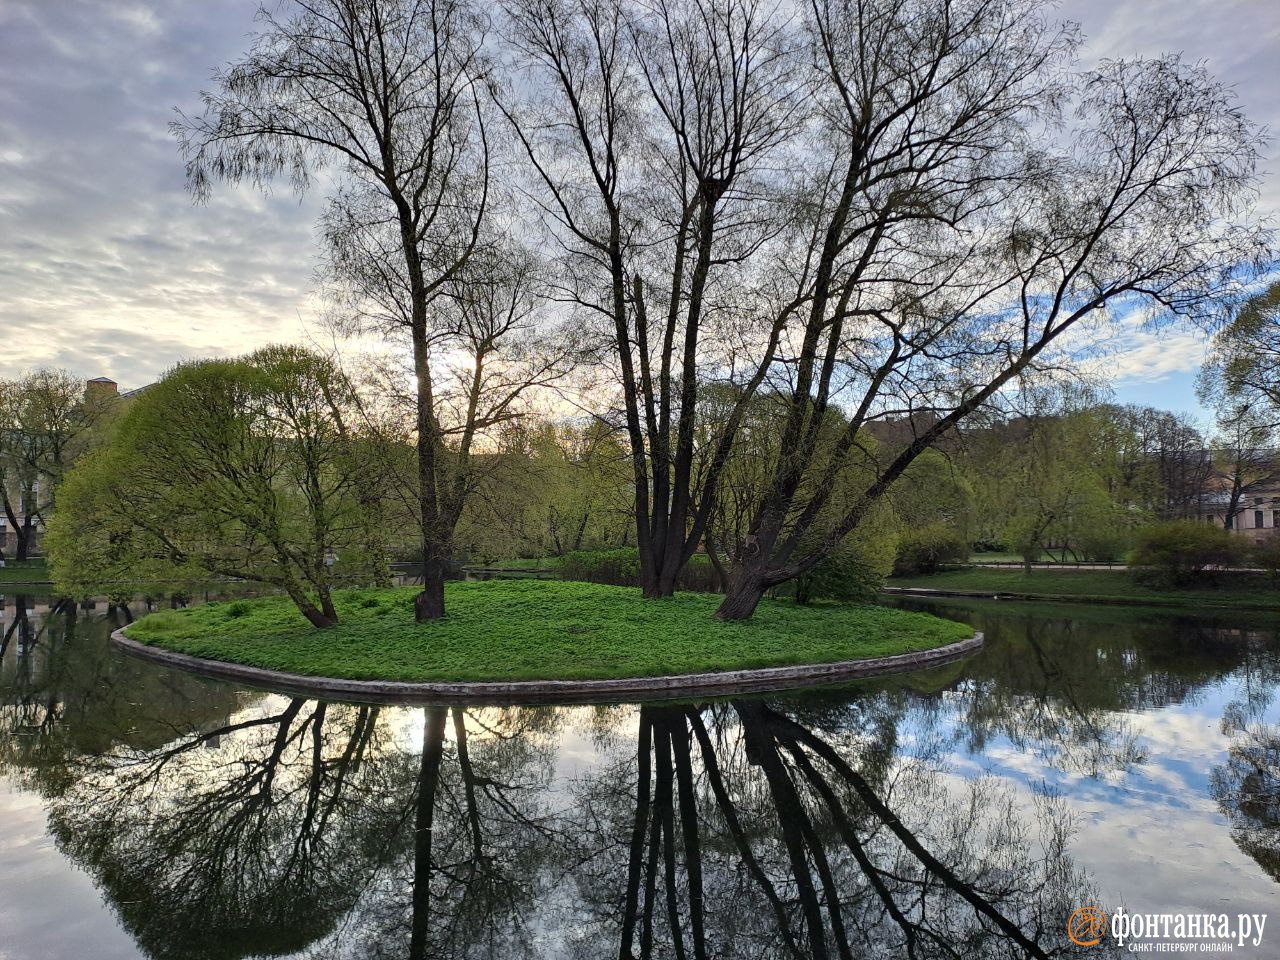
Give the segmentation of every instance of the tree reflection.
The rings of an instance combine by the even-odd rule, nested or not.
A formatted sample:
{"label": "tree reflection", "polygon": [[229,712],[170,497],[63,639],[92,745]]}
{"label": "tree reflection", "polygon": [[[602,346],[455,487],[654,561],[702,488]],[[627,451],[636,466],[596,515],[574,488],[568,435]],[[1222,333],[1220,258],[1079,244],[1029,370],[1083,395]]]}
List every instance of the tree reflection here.
{"label": "tree reflection", "polygon": [[158,750],[119,749],[80,763],[75,785],[50,806],[50,825],[62,849],[91,870],[127,928],[149,955],[159,958],[215,958],[293,953],[323,935],[353,906],[386,845],[377,839],[396,823],[394,797],[387,797],[379,749],[378,709],[340,706],[295,699],[182,737]]}
{"label": "tree reflection", "polygon": [[1280,731],[1268,721],[1278,674],[1273,644],[1255,631],[1186,631],[1163,641],[1139,624],[1090,636],[1090,624],[1011,618],[990,625],[988,651],[973,661],[826,693],[713,702],[590,709],[379,709],[247,693],[110,654],[104,636],[128,611],[100,613],[64,607],[17,611],[0,632],[0,683],[8,725],[0,766],[45,797],[58,845],[91,874],[141,948],[156,958],[212,958],[286,954],[388,958],[537,957],[702,958],[1031,957],[1070,955],[1064,920],[1077,906],[1097,903],[1088,879],[1067,854],[1072,822],[1053,796],[951,773],[942,758],[999,736],[1067,769],[1100,776],[1141,756],[1120,716],[1135,706],[1170,703],[1243,668],[1241,694],[1223,719],[1233,747],[1211,784],[1241,848],[1280,880]]}
{"label": "tree reflection", "polygon": [[601,780],[584,782],[581,809],[596,809],[619,796],[622,776],[634,775],[633,814],[629,819],[625,881],[612,878],[612,840],[627,819],[618,809],[591,840],[598,848],[591,874],[580,886],[594,902],[597,922],[606,926],[620,900],[616,955],[621,958],[794,957],[1046,957],[1070,952],[1063,922],[1074,906],[1093,897],[1087,881],[1065,853],[1071,824],[1058,802],[1040,795],[1032,804],[1037,831],[1017,811],[1021,804],[986,780],[967,785],[949,782],[943,770],[931,764],[882,764],[873,737],[824,734],[762,701],[737,701],[731,708],[642,707],[634,763],[616,766]]}
{"label": "tree reflection", "polygon": [[555,710],[471,710],[430,706],[424,710],[421,747],[397,856],[386,864],[374,885],[380,893],[365,899],[351,915],[347,947],[353,955],[377,957],[441,958],[459,956],[509,957],[531,954],[530,920],[547,890],[546,864],[555,845],[562,842],[565,824],[552,813],[548,795],[554,774]]}
{"label": "tree reflection", "polygon": [[1280,679],[1280,660],[1273,651],[1261,650],[1246,664],[1240,697],[1228,705],[1222,721],[1223,732],[1233,738],[1226,762],[1213,769],[1209,790],[1229,822],[1233,841],[1274,880],[1280,881],[1280,724],[1266,722],[1265,718]]}

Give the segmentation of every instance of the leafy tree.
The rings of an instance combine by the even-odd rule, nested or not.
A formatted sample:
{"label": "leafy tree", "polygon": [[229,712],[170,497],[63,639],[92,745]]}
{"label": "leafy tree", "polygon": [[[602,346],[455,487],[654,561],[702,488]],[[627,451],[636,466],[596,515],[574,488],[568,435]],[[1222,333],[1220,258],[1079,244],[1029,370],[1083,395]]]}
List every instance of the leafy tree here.
{"label": "leafy tree", "polygon": [[934,523],[929,525],[904,531],[899,539],[893,567],[895,574],[906,575],[936,572],[943,564],[964,562],[969,557],[969,545],[957,531],[942,523]]}
{"label": "leafy tree", "polygon": [[0,505],[16,539],[16,559],[26,560],[34,539],[36,522],[47,522],[55,509],[57,491],[66,472],[75,460],[100,440],[102,429],[117,407],[118,397],[87,391],[84,381],[64,370],[40,369],[16,380],[0,382]]}
{"label": "leafy tree", "polygon": [[331,359],[294,347],[268,347],[242,359],[181,364],[142,394],[125,415],[111,444],[76,467],[66,481],[62,509],[50,526],[49,543],[54,578],[77,593],[111,580],[231,576],[283,589],[313,625],[326,628],[337,621],[330,590],[339,579],[374,580],[385,561],[380,541],[379,462],[376,439],[361,433],[360,404],[355,388]]}
{"label": "leafy tree", "polygon": [[1212,349],[1206,359],[1197,384],[1202,400],[1220,410],[1238,410],[1242,414],[1275,430],[1280,429],[1280,281],[1244,302],[1227,325],[1216,334]]}
{"label": "leafy tree", "polygon": [[510,425],[498,435],[496,449],[485,454],[474,470],[481,477],[461,517],[456,542],[459,554],[487,561],[523,556],[562,556],[573,551],[607,549],[627,545],[632,522],[626,451],[615,432],[599,422],[584,424],[563,419],[528,419]]}

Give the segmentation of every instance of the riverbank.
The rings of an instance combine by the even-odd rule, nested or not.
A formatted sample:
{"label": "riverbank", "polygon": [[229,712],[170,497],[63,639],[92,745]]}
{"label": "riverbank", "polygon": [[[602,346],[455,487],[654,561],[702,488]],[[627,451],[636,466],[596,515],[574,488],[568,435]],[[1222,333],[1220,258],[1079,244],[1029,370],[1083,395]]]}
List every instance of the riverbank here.
{"label": "riverbank", "polygon": [[1264,574],[1220,573],[1217,584],[1187,589],[1147,587],[1134,581],[1126,571],[1034,569],[1029,575],[1022,569],[996,569],[971,567],[912,577],[893,577],[885,583],[886,592],[931,595],[1017,599],[1137,604],[1156,606],[1223,607],[1238,609],[1280,610],[1280,593]]}
{"label": "riverbank", "polygon": [[928,615],[871,606],[831,605],[804,607],[785,601],[763,600],[753,620],[743,623],[720,623],[711,618],[721,598],[712,595],[682,594],[664,601],[645,601],[636,590],[580,582],[495,581],[447,584],[448,618],[435,624],[413,622],[414,588],[338,590],[335,599],[341,622],[329,630],[312,629],[285,597],[269,597],[161,611],[140,619],[125,630],[127,638],[181,654],[307,676],[409,682],[464,681],[589,680],[673,675],[852,661],[928,650],[973,637],[972,627]]}

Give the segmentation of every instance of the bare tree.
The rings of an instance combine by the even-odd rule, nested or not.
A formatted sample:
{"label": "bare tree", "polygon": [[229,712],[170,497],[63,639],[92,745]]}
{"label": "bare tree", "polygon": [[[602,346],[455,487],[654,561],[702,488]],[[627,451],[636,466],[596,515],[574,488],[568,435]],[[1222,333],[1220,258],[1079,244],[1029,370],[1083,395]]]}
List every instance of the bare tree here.
{"label": "bare tree", "polygon": [[[1015,377],[1062,358],[1064,334],[1085,321],[1106,319],[1118,308],[1147,303],[1166,315],[1207,319],[1235,286],[1234,269],[1268,257],[1266,235],[1235,220],[1249,206],[1259,133],[1240,113],[1229,90],[1176,58],[1110,63],[1076,78],[1063,72],[1073,45],[1071,34],[1050,25],[1039,2],[890,3],[879,0],[814,0],[811,27],[825,73],[822,96],[832,168],[842,171],[818,204],[813,293],[787,369],[791,401],[771,479],[760,496],[751,533],[737,548],[721,619],[748,618],[765,590],[810,569],[858,526],[914,459],[971,415]],[[904,418],[912,429],[907,442],[872,453],[862,443],[870,423],[885,417]],[[833,503],[834,480],[851,464],[873,463],[875,478],[849,503]],[[845,419],[843,436],[830,455],[815,456],[819,423],[837,405]],[[1064,100],[1071,121],[1057,124]]]}
{"label": "bare tree", "polygon": [[[714,505],[714,492],[752,391],[743,391],[722,424],[700,421],[700,397],[708,379],[745,377],[756,386],[763,379],[786,317],[799,305],[793,292],[778,288],[768,270],[758,267],[789,221],[795,186],[783,150],[803,120],[803,72],[798,69],[796,38],[780,11],[752,0],[674,0],[647,7],[569,0],[518,2],[508,4],[508,31],[522,74],[524,102],[503,108],[530,160],[546,226],[564,256],[559,295],[598,327],[621,391],[621,418],[631,449],[637,535],[644,592],[651,596],[668,596],[702,537]],[[765,356],[746,357],[738,346],[763,339]]]}
{"label": "bare tree", "polygon": [[196,117],[181,115],[173,126],[186,158],[189,188],[199,200],[208,196],[214,179],[263,185],[286,176],[298,191],[309,187],[318,168],[337,164],[343,182],[332,198],[328,225],[348,280],[368,304],[365,318],[408,336],[412,349],[415,390],[417,464],[416,479],[424,585],[415,607],[420,621],[444,614],[443,584],[450,532],[447,483],[441,478],[448,445],[436,391],[441,306],[478,246],[488,206],[490,158],[485,106],[488,64],[484,56],[485,20],[467,0],[293,0],[276,11],[264,6],[257,15],[261,26],[246,57],[215,74],[215,90],[203,93],[204,112]]}
{"label": "bare tree", "polygon": [[[677,0],[647,6],[559,1],[508,4],[508,25],[526,96],[504,110],[531,162],[547,227],[562,251],[562,297],[603,323],[621,393],[621,416],[631,444],[643,586],[649,596],[670,594],[681,567],[704,541],[727,460],[755,395],[764,388],[783,397],[772,458],[739,542],[720,545],[733,563],[721,618],[749,617],[765,590],[807,571],[852,532],[914,459],[1015,379],[1068,358],[1062,335],[1079,323],[1146,300],[1162,312],[1204,318],[1234,283],[1232,267],[1266,257],[1266,237],[1231,220],[1246,210],[1259,138],[1223,86],[1176,59],[1108,63],[1088,75],[1069,72],[1077,38],[1040,0],[812,0],[794,20],[754,4]],[[868,428],[890,418],[908,429],[902,443],[868,445]],[[871,481],[854,497],[840,478],[870,469]],[[832,416],[843,422],[837,442],[828,442]]]}

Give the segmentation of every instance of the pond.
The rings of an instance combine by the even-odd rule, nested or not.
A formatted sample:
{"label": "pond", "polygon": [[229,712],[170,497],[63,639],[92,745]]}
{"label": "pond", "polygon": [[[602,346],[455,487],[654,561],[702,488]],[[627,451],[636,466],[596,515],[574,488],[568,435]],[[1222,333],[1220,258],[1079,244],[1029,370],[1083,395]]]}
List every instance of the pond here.
{"label": "pond", "polygon": [[[514,958],[1003,957],[1119,954],[1115,946],[1077,947],[1066,938],[1066,918],[1080,906],[1145,913],[1265,913],[1280,900],[1280,619],[1196,618],[1132,608],[966,602],[908,603],[974,624],[988,636],[983,652],[963,662],[833,689],[702,702],[531,708],[372,707],[292,698],[191,676],[131,659],[111,649],[106,636],[126,613],[8,595],[0,622],[0,958],[469,957]],[[1280,910],[1258,944],[1236,945],[1232,956],[1280,957]]]}

